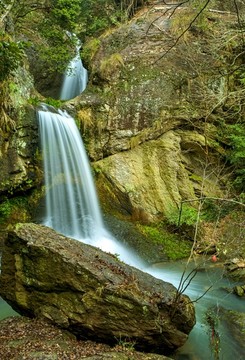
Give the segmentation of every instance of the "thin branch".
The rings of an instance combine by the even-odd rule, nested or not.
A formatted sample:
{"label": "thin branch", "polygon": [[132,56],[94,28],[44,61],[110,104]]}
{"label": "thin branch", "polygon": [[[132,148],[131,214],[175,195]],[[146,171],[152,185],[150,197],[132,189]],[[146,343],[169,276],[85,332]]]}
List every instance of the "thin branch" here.
{"label": "thin branch", "polygon": [[[237,1],[235,0],[233,0],[236,12],[237,19],[239,28],[240,28],[241,31],[243,27],[242,24],[240,16],[239,9],[237,3]],[[242,35],[242,41],[244,46],[244,38]]]}
{"label": "thin branch", "polygon": [[213,286],[214,285],[210,285],[202,294],[203,295],[201,295],[194,300],[192,300],[188,302],[187,303],[187,304],[194,303],[198,302],[201,298],[203,298],[206,294]]}
{"label": "thin branch", "polygon": [[171,51],[178,43],[179,41],[184,35],[191,27],[193,24],[205,9],[207,7],[211,0],[207,0],[203,7],[201,8],[195,16],[190,22],[188,26],[184,30],[176,39],[174,42],[174,44],[159,57],[153,64],[153,65],[155,64]]}
{"label": "thin branch", "polygon": [[0,18],[0,25],[1,25],[6,17],[7,17],[11,10],[15,2],[15,0],[11,0],[9,4],[7,5],[5,10],[1,17]]}
{"label": "thin branch", "polygon": [[171,18],[179,7],[188,2],[190,1],[188,0],[186,0],[178,4],[168,4],[164,1],[163,0],[164,5],[168,5],[172,7],[166,9],[163,14],[162,14],[153,20],[149,26],[146,32],[146,36],[147,35],[152,25],[155,25],[153,24],[159,20],[159,19],[163,17],[169,12],[173,9],[172,13],[169,16],[169,18]]}
{"label": "thin branch", "polygon": [[216,197],[201,197],[196,199],[182,200],[181,203],[190,202],[200,201],[204,200],[205,201],[206,199],[222,201],[226,202],[230,202],[241,206],[245,207],[245,204],[241,202],[231,199],[220,198]]}
{"label": "thin branch", "polygon": [[[184,280],[181,285],[180,289],[180,293],[184,293],[184,292],[188,287],[193,279],[194,279],[197,274],[198,267],[197,267],[191,271]],[[186,285],[183,284],[187,283],[186,284]]]}

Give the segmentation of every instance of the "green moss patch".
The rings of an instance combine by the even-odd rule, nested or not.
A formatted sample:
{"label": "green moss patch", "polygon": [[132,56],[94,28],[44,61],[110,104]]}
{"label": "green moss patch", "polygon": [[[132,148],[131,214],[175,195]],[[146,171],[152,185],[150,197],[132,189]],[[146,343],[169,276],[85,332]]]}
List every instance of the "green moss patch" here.
{"label": "green moss patch", "polygon": [[163,251],[169,260],[176,260],[188,257],[191,249],[192,243],[188,241],[180,239],[180,237],[175,234],[169,233],[166,229],[153,226],[149,226],[138,224],[137,227],[140,232],[147,237],[156,245],[162,245]]}

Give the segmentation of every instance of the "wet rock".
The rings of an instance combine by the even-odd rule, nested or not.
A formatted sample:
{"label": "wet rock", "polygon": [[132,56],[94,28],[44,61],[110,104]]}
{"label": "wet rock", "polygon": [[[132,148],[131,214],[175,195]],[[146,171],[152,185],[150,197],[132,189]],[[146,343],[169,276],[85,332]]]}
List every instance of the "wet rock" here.
{"label": "wet rock", "polygon": [[[187,170],[193,166],[188,154],[182,155],[182,142],[186,140],[186,135],[181,131],[177,132],[169,131],[157,139],[145,143],[129,151],[117,153],[93,164],[97,172],[97,184],[99,193],[114,193],[114,204],[118,203],[118,208],[121,208],[132,216],[133,220],[138,220],[146,222],[153,222],[163,218],[167,215],[170,219],[182,198],[187,198],[195,199],[195,193],[200,190],[198,183],[200,176],[198,181],[193,181]],[[198,137],[193,135],[193,139],[189,133],[188,141],[194,145],[198,143]],[[200,151],[196,152],[193,151],[191,156],[201,160]],[[211,183],[206,183],[207,194],[211,194]],[[213,187],[213,192],[218,194],[218,188]]]}
{"label": "wet rock", "polygon": [[233,292],[237,295],[241,297],[243,297],[245,294],[245,285],[241,286],[235,286]]}
{"label": "wet rock", "polygon": [[35,109],[25,101],[34,93],[32,79],[26,68],[16,70],[16,76],[13,82],[9,84],[9,88],[12,86],[15,90],[6,95],[4,101],[4,107],[0,99],[1,111],[1,118],[5,117],[6,121],[5,127],[3,124],[3,118],[1,124],[0,149],[0,202],[5,194],[10,194],[12,197],[14,193],[23,192],[40,184],[41,181],[37,164],[36,154],[39,142],[38,135],[38,129]]}
{"label": "wet rock", "polygon": [[44,318],[84,339],[90,339],[111,344],[117,343],[117,339],[129,339],[134,343],[137,350],[164,354],[183,345],[195,323],[194,307],[187,296],[181,295],[176,298],[176,288],[172,285],[119,261],[115,256],[103,252],[96,248],[65,237],[46,227],[34,224],[19,224],[9,234],[4,246],[2,260],[2,271],[0,279],[1,296],[17,311],[25,315]]}
{"label": "wet rock", "polygon": [[245,279],[245,260],[242,258],[233,258],[232,260],[226,261],[225,266],[228,276],[229,276],[238,280],[241,279]]}
{"label": "wet rock", "polygon": [[[154,5],[136,16],[133,20],[102,36],[98,41],[98,48],[90,62],[89,83],[85,93],[77,101],[75,106],[84,136],[89,157],[94,161],[94,168],[97,175],[97,185],[100,194],[108,194],[107,202],[110,203],[110,193],[123,214],[126,211],[134,220],[153,222],[170,217],[169,213],[178,209],[182,200],[193,200],[189,206],[195,206],[198,195],[223,197],[223,185],[215,172],[208,169],[208,175],[204,173],[206,154],[208,149],[210,169],[219,168],[221,154],[225,152],[221,145],[217,146],[218,142],[206,140],[216,138],[217,129],[213,121],[207,124],[205,137],[200,129],[204,126],[201,119],[205,116],[207,101],[214,87],[218,89],[216,105],[227,89],[226,80],[216,76],[213,68],[214,60],[205,58],[201,54],[212,53],[204,47],[211,45],[212,41],[204,43],[201,39],[196,38],[185,45],[178,45],[164,57],[158,55],[164,53],[170,36],[175,36],[172,21],[163,10]],[[203,82],[199,77],[205,71],[205,89],[209,89],[206,98],[205,91],[199,85]],[[202,64],[201,68],[194,74],[191,63]],[[187,53],[192,57],[190,63],[186,58]],[[97,94],[97,102],[92,101],[94,94]]]}

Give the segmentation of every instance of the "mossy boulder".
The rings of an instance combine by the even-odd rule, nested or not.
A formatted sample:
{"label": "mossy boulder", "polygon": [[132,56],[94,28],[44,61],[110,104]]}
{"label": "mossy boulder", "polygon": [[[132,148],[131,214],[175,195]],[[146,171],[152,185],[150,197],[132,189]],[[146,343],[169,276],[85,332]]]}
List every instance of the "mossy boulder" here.
{"label": "mossy boulder", "polygon": [[186,340],[190,331],[195,323],[195,314],[193,305],[187,296],[179,294],[174,286],[121,262],[113,255],[104,253],[99,249],[65,237],[46,227],[29,223],[31,224],[18,224],[9,234],[3,250],[1,275],[0,280],[1,296],[22,314],[49,319],[53,323],[70,331],[80,338],[96,340],[112,344],[118,339],[130,338],[135,344],[137,350],[164,354],[182,345]]}
{"label": "mossy boulder", "polygon": [[[245,263],[244,258],[232,258],[234,259],[227,260],[225,263],[225,268],[228,276],[236,280],[240,281],[245,280]],[[244,293],[244,286],[238,286],[237,289],[234,289],[238,296],[239,295],[243,295]]]}
{"label": "mossy boulder", "polygon": [[[184,153],[187,134],[181,131],[171,131],[167,132],[156,140],[149,141],[126,152],[121,152],[94,163],[93,165],[97,175],[97,184],[99,193],[106,193],[114,195],[114,207],[120,208],[130,215],[135,220],[152,222],[161,220],[165,217],[169,218],[174,211],[178,212],[180,202],[184,199],[196,199],[196,194],[201,191],[201,185],[197,178],[202,179],[202,175],[200,167],[194,165],[201,161],[203,155],[202,142],[204,140],[202,136],[194,133],[188,134],[189,150],[188,154]],[[222,193],[217,185],[217,178],[214,174],[207,179],[204,179],[202,188],[203,195],[210,196],[217,196]]]}

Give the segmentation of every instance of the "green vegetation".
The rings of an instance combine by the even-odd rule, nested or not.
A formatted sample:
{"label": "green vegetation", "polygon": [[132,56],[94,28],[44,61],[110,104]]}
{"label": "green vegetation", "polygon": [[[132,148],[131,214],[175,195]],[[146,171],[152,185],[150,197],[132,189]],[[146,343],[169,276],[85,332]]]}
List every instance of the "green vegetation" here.
{"label": "green vegetation", "polygon": [[29,217],[27,209],[28,209],[28,198],[23,196],[19,196],[21,197],[17,197],[10,199],[8,199],[0,204],[0,224],[2,224],[8,222],[13,223],[17,221],[21,221],[26,222]]}
{"label": "green vegetation", "polygon": [[23,59],[24,53],[25,44],[22,42],[18,42],[18,43],[12,40],[11,37],[0,34],[0,60],[1,58],[0,65],[0,81],[7,79],[7,77],[13,73],[20,65]]}
{"label": "green vegetation", "polygon": [[[74,56],[75,38],[69,34],[76,34],[83,44],[90,37],[90,45],[84,52],[85,59],[90,58],[93,54],[95,50],[94,46],[98,44],[96,39],[107,29],[115,26],[133,15],[137,7],[143,5],[147,1],[125,0],[120,1],[112,0],[91,0],[87,1],[75,0],[56,0],[51,2],[46,0],[42,0],[38,2],[31,0],[3,0],[0,5],[0,22],[5,19],[10,19],[14,26],[14,31],[16,36],[16,40],[6,38],[6,33],[3,29],[0,35],[0,55],[1,59],[0,72],[1,76],[6,78],[11,72],[17,68],[21,61],[23,54],[23,49],[25,45],[30,43],[35,46],[39,58],[46,62],[46,65],[51,71],[63,73],[69,60]],[[18,41],[18,37],[25,38],[25,41]]]}
{"label": "green vegetation", "polygon": [[198,213],[197,209],[193,207],[186,203],[183,203],[181,209],[174,208],[169,212],[168,217],[167,219],[170,224],[179,226],[184,225],[188,225],[192,226],[196,224]]}
{"label": "green vegetation", "polygon": [[36,97],[32,97],[28,99],[28,101],[31,105],[35,106],[39,105],[41,101],[39,97],[35,96]]}
{"label": "green vegetation", "polygon": [[182,202],[180,209],[174,208],[172,210],[168,215],[167,220],[169,224],[174,225],[178,227],[184,227],[188,226],[193,228],[197,226],[199,222],[205,221],[215,223],[219,221],[228,215],[233,213],[238,209],[242,210],[243,206],[242,197],[240,200],[242,201],[236,201],[232,199],[205,197],[204,198],[191,200],[187,202]]}
{"label": "green vegetation", "polygon": [[52,8],[51,9],[51,18],[60,26],[62,23],[62,28],[67,30],[71,32],[75,31],[78,23],[79,23],[80,19],[81,11],[81,0],[56,0]]}
{"label": "green vegetation", "polygon": [[148,237],[153,243],[161,245],[163,249],[163,253],[171,260],[176,260],[188,257],[190,253],[191,247],[191,242],[181,240],[179,236],[172,234],[162,227],[161,228],[156,226],[150,226],[138,224],[137,227],[140,232],[144,235]]}
{"label": "green vegetation", "polygon": [[99,48],[100,44],[101,43],[99,39],[95,38],[94,38],[85,43],[82,49],[81,56],[83,60],[84,64],[86,64],[88,68],[89,67],[94,56]]}
{"label": "green vegetation", "polygon": [[100,66],[100,75],[101,75],[103,79],[108,79],[123,66],[124,66],[124,64],[122,56],[118,53],[114,53],[107,58],[103,59]]}
{"label": "green vegetation", "polygon": [[116,340],[119,347],[121,347],[122,351],[134,351],[135,349],[136,342],[131,340],[132,339],[127,339],[121,338],[121,335],[119,339],[115,337]]}
{"label": "green vegetation", "polygon": [[235,177],[234,184],[237,189],[244,191],[245,187],[245,123],[238,123],[236,124],[227,126],[227,130],[229,142],[231,147],[228,153],[228,158],[234,167],[234,173]]}
{"label": "green vegetation", "polygon": [[58,109],[59,108],[61,107],[62,103],[62,101],[60,100],[54,99],[50,97],[49,97],[45,99],[45,103],[54,107]]}

